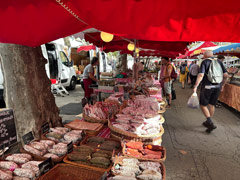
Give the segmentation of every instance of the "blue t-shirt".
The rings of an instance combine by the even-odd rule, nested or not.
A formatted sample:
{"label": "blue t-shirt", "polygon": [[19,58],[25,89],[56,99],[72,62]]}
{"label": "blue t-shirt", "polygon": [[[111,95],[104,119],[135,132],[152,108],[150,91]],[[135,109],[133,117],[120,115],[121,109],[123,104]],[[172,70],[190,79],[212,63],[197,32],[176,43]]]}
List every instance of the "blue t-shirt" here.
{"label": "blue t-shirt", "polygon": [[[208,59],[205,59],[201,64],[199,71],[199,73],[204,73],[204,78],[203,76],[202,84],[203,86],[208,85],[215,85],[213,84],[208,80],[208,75],[207,77],[209,69],[209,68],[212,60]],[[226,73],[227,71],[222,62],[223,61],[217,60],[222,68],[223,73]]]}

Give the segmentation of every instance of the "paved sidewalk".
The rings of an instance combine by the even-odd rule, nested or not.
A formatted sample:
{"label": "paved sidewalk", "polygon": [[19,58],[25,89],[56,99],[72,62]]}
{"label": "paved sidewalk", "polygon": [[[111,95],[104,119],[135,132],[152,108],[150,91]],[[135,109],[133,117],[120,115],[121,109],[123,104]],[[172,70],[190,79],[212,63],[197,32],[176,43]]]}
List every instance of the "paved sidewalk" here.
{"label": "paved sidewalk", "polygon": [[189,88],[183,89],[180,88],[180,84],[176,81],[175,86],[177,96],[177,100],[174,101],[171,109],[164,114],[166,120],[164,125],[165,133],[163,136],[163,146],[165,146],[167,150],[167,158],[165,163],[167,171],[167,180],[240,180],[240,122],[239,113],[234,112],[224,106],[216,109],[216,113],[213,119],[218,128],[208,135],[205,131],[206,128],[201,125],[205,118],[199,109],[191,109],[186,107],[187,101],[193,90]]}

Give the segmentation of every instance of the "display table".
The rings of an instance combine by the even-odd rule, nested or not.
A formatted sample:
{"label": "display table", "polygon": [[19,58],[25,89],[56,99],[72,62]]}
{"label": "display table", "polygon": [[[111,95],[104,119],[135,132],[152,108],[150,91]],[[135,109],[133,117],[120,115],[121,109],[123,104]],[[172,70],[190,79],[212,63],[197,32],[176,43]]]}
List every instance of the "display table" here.
{"label": "display table", "polygon": [[240,86],[235,85],[231,84],[226,84],[224,88],[224,91],[220,93],[219,101],[220,101],[237,110],[240,111]]}

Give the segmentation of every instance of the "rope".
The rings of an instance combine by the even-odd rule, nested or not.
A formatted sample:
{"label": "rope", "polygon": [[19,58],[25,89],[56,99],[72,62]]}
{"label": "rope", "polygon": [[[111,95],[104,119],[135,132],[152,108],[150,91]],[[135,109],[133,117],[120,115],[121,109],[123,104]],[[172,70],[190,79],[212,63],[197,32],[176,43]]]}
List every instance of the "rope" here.
{"label": "rope", "polygon": [[66,10],[79,21],[87,25],[88,25],[86,22],[79,18],[79,16],[75,13],[65,4],[60,0],[56,0],[57,4],[58,3]]}

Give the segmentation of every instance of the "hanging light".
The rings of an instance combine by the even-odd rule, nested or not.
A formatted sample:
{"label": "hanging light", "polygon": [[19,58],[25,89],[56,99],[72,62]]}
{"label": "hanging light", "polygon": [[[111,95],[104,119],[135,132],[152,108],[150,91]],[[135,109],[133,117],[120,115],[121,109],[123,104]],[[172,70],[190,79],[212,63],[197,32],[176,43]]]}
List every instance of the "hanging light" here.
{"label": "hanging light", "polygon": [[140,51],[139,47],[138,49],[137,47],[135,51],[137,52],[135,53],[137,53],[141,52]]}
{"label": "hanging light", "polygon": [[100,34],[101,39],[105,42],[109,42],[113,40],[114,35],[109,33],[103,32],[103,30]]}
{"label": "hanging light", "polygon": [[135,47],[136,46],[132,43],[129,43],[127,47],[129,51],[133,51]]}

